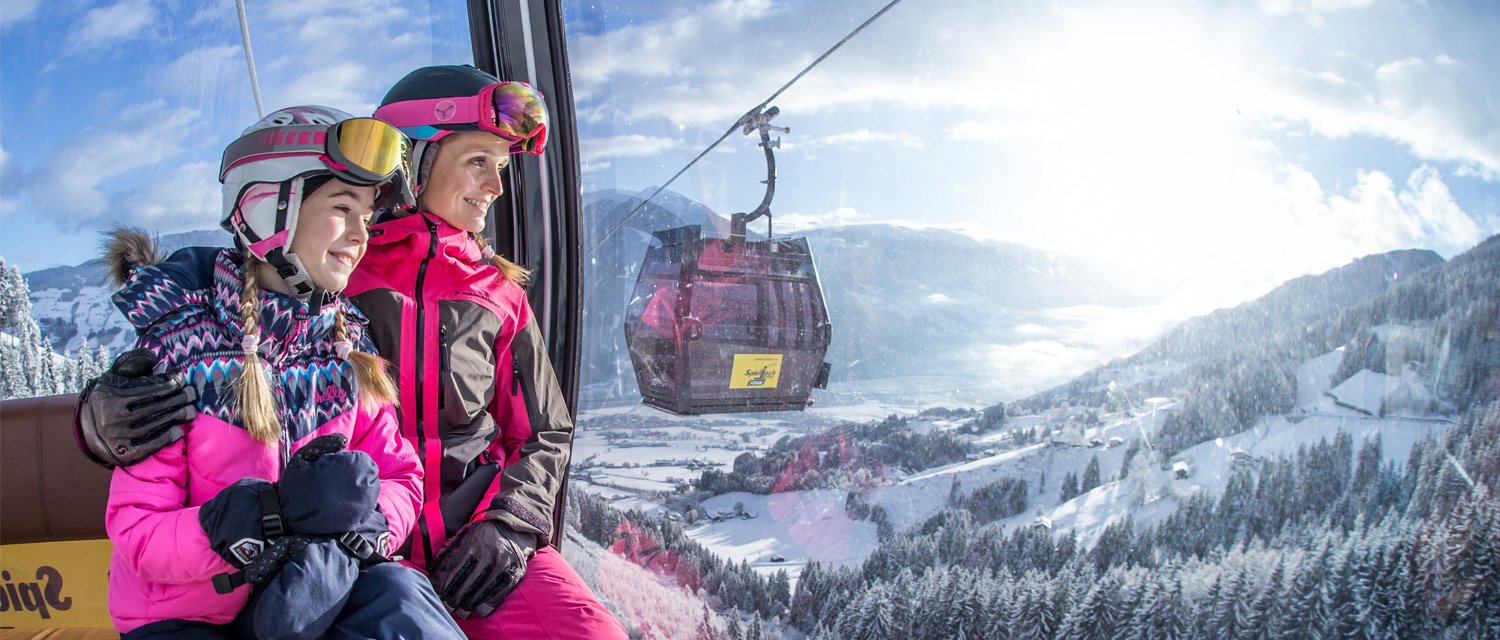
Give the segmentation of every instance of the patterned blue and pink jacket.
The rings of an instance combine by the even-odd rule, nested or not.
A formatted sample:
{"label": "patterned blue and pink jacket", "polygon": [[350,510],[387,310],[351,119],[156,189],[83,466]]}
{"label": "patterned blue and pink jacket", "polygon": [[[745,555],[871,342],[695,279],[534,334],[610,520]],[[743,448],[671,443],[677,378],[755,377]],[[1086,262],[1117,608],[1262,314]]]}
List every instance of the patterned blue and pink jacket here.
{"label": "patterned blue and pink jacket", "polygon": [[374,351],[365,331],[366,318],[342,296],[314,314],[309,305],[290,296],[263,290],[260,300],[261,356],[269,375],[284,432],[278,444],[259,443],[244,430],[235,400],[236,382],[243,367],[244,324],[239,311],[243,279],[240,253],[230,248],[216,255],[211,288],[187,290],[156,266],[141,266],[113,300],[139,333],[138,345],[159,356],[158,373],[181,372],[198,392],[198,417],[185,428],[185,436],[140,464],[115,469],[106,514],[106,529],[115,546],[109,580],[109,609],[117,629],[123,633],[152,622],[170,619],[195,620],[218,624],[229,623],[247,602],[248,587],[220,595],[214,589],[211,576],[236,570],[212,550],[198,519],[198,507],[241,478],[277,480],[291,453],[311,439],[336,432],[347,436],[350,449],[367,452],[380,470],[381,485],[378,506],[388,520],[392,541],[403,541],[411,531],[422,504],[423,471],[413,448],[399,433],[395,407],[360,404],[353,367],[336,355],[331,334],[336,314],[344,313],[349,337],[359,350]]}

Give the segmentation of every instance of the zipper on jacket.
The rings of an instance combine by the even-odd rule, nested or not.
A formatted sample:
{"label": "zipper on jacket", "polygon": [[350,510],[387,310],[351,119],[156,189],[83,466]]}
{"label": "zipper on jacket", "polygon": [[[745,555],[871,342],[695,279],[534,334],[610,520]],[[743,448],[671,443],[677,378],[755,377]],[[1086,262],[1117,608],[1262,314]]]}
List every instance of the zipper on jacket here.
{"label": "zipper on jacket", "polygon": [[446,332],[446,328],[440,321],[439,328],[439,354],[440,360],[439,367],[439,371],[445,373],[451,370],[450,360],[451,356],[450,347],[447,340]]}
{"label": "zipper on jacket", "polygon": [[[429,245],[427,255],[422,259],[417,272],[414,289],[414,299],[416,306],[416,338],[415,342],[416,356],[415,381],[417,387],[414,400],[416,421],[415,429],[418,445],[417,449],[425,468],[427,443],[425,432],[425,415],[423,399],[425,395],[424,355],[425,311],[423,292],[426,271],[429,263],[436,254],[438,241],[436,224],[424,214],[423,218],[429,232]],[[426,518],[419,515],[417,521],[421,534],[425,552],[424,561],[430,564],[434,558],[431,539],[426,522]]]}
{"label": "zipper on jacket", "polygon": [[[446,374],[450,369],[450,353],[445,327],[440,317],[439,326],[439,338],[438,342],[439,356],[439,370],[440,374]],[[438,398],[438,409],[441,413],[445,408],[446,395],[440,387]]]}
{"label": "zipper on jacket", "polygon": [[[513,369],[513,397],[518,391],[522,397],[522,403],[527,413],[526,418],[530,424],[532,416],[539,411],[535,394],[529,380],[523,379],[519,363],[512,353]],[[538,426],[531,423],[531,427],[534,431]]]}

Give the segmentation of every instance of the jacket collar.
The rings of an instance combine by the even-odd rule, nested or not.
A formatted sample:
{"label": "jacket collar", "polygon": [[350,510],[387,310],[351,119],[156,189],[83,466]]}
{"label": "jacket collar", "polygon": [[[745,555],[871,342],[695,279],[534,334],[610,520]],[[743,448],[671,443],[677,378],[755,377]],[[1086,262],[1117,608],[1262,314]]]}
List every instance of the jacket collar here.
{"label": "jacket collar", "polygon": [[[261,287],[258,302],[261,344],[271,341],[281,344],[291,345],[306,342],[332,342],[331,334],[337,314],[341,311],[345,314],[346,326],[353,337],[368,320],[342,296],[338,296],[315,312],[310,304],[293,296]],[[212,308],[219,321],[239,335],[244,335],[245,329],[241,305],[241,298],[245,277],[242,255],[237,249],[226,249],[219,254],[214,264]]]}
{"label": "jacket collar", "polygon": [[425,211],[417,211],[403,216],[389,219],[372,227],[371,248],[365,259],[376,256],[384,260],[404,260],[425,257],[430,241],[429,235],[435,228],[438,238],[438,252],[444,256],[467,264],[476,265],[484,262],[483,253],[471,234],[455,227],[436,215]]}

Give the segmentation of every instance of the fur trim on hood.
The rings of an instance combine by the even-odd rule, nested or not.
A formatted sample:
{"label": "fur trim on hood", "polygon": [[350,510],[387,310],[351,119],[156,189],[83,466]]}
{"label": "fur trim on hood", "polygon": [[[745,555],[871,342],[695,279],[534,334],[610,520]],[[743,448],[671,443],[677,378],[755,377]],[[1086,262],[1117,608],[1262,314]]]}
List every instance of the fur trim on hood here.
{"label": "fur trim on hood", "polygon": [[143,229],[121,226],[106,232],[102,259],[108,272],[109,277],[116,287],[124,287],[137,268],[157,264],[165,260],[165,254],[159,245],[159,239],[154,235],[148,235]]}

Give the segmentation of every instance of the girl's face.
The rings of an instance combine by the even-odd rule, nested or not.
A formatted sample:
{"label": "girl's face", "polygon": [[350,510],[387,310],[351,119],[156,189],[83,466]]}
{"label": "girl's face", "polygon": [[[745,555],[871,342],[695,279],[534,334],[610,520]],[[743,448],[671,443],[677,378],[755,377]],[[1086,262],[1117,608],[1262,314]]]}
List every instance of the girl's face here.
{"label": "girl's face", "polygon": [[471,232],[481,231],[485,226],[488,209],[493,200],[503,193],[501,173],[510,163],[509,142],[485,132],[463,132],[449,135],[441,140],[429,175],[419,198],[419,208],[437,216],[457,228]]}
{"label": "girl's face", "polygon": [[347,285],[350,275],[365,253],[369,237],[367,227],[373,214],[377,190],[376,186],[355,186],[333,178],[302,201],[293,241],[288,251],[299,257],[316,287],[333,292],[342,291]]}

